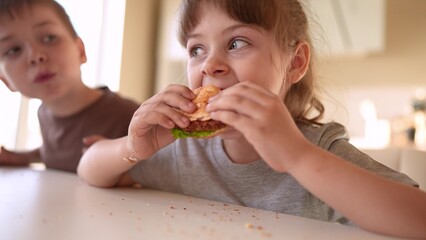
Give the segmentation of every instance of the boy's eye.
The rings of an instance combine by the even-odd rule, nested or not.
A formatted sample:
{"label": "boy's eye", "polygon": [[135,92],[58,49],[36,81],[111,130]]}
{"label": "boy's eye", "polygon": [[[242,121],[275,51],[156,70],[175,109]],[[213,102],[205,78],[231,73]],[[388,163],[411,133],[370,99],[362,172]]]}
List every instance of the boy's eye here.
{"label": "boy's eye", "polygon": [[42,40],[44,43],[49,43],[54,42],[57,38],[56,36],[52,35],[47,35],[43,37]]}
{"label": "boy's eye", "polygon": [[205,52],[205,50],[203,48],[199,47],[193,47],[195,48],[191,48],[189,52],[190,57],[196,57],[204,54]]}
{"label": "boy's eye", "polygon": [[21,51],[21,47],[17,46],[15,47],[10,48],[3,54],[6,56],[11,56],[15,55]]}
{"label": "boy's eye", "polygon": [[242,48],[249,45],[248,44],[246,41],[239,39],[235,39],[237,40],[233,40],[231,43],[229,48],[230,50]]}

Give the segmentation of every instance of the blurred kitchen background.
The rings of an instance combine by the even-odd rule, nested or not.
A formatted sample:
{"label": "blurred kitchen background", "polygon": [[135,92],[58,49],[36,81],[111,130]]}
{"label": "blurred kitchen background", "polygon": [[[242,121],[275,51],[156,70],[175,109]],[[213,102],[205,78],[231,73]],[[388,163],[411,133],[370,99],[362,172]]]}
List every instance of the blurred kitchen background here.
{"label": "blurred kitchen background", "polygon": [[[326,106],[326,120],[334,120],[347,126],[353,144],[362,148],[386,148],[392,146],[426,148],[425,120],[426,60],[426,0],[302,0],[310,10],[315,46],[318,50],[318,75]],[[186,83],[185,74],[185,53],[176,41],[176,16],[179,0],[59,0],[67,10],[86,46],[88,53],[88,63],[83,66],[83,80],[90,86],[106,85],[123,95],[141,102],[170,83]],[[36,110],[40,103],[36,100],[29,100],[9,91],[4,85],[0,83],[0,144],[12,149],[26,149],[38,146],[40,142]]]}

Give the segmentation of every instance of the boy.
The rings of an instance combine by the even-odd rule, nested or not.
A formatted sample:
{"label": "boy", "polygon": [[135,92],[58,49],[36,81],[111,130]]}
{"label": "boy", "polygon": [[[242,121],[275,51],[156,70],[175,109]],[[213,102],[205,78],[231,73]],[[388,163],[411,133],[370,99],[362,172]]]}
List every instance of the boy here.
{"label": "boy", "polygon": [[19,153],[9,151],[3,148],[0,151],[0,164],[15,165],[26,165],[33,162],[41,161],[49,168],[75,172],[83,149],[100,138],[116,138],[127,135],[128,125],[134,112],[138,107],[138,103],[122,98],[107,88],[92,89],[84,85],[81,76],[80,66],[87,61],[84,45],[74,29],[67,14],[61,5],[53,0],[0,0],[0,80],[12,91],[18,91],[27,97],[40,99],[42,103],[38,111],[38,115],[43,141],[43,145],[38,149],[32,151]]}

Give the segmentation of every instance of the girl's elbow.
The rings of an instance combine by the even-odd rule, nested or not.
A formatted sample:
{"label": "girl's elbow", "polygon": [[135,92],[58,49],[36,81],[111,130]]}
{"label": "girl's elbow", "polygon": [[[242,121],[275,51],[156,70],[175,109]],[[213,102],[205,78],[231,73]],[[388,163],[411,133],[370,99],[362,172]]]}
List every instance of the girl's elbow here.
{"label": "girl's elbow", "polygon": [[101,188],[112,188],[116,186],[116,183],[110,183],[105,181],[101,179],[98,179],[94,177],[89,177],[83,174],[81,174],[79,173],[78,175],[81,180],[87,184],[94,187]]}

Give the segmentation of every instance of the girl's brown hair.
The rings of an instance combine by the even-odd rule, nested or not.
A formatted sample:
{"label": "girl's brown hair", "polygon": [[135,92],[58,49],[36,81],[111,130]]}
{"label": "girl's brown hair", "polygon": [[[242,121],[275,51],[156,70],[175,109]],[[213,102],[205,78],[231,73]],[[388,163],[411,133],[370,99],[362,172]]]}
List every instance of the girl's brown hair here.
{"label": "girl's brown hair", "polygon": [[[299,0],[270,0],[266,1],[262,0],[183,0],[181,4],[180,14],[180,19],[179,40],[182,45],[186,46],[188,35],[200,21],[200,9],[203,4],[208,4],[224,12],[232,18],[243,23],[258,26],[274,34],[276,42],[283,51],[292,51],[299,41],[305,41],[312,47],[312,43],[309,31],[309,24],[307,16],[304,9]],[[319,120],[324,116],[324,106],[319,100],[315,91],[315,86],[313,68],[313,58],[311,58],[308,69],[304,77],[298,82],[292,85],[288,91],[284,100],[285,103],[295,121],[307,122],[316,124],[320,124]]]}
{"label": "girl's brown hair", "polygon": [[21,13],[24,8],[42,4],[50,8],[57,14],[59,18],[73,37],[77,38],[78,36],[76,31],[72,24],[70,19],[64,8],[58,3],[54,0],[0,0],[0,14],[1,18],[8,17],[11,19],[19,18],[19,14]]}

